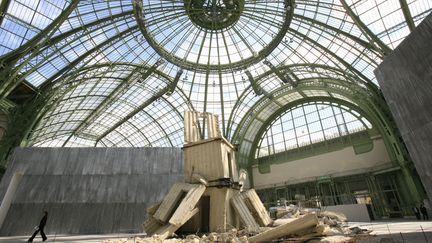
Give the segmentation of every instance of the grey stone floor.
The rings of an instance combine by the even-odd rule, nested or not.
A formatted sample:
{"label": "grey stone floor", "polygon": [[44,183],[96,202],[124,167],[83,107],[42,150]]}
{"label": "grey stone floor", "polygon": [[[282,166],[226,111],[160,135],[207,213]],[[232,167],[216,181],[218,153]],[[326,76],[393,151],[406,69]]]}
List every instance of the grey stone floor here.
{"label": "grey stone floor", "polygon": [[[366,241],[359,241],[362,242],[398,242],[415,243],[432,242],[432,221],[413,221],[401,220],[397,221],[393,220],[387,221],[373,221],[369,223],[357,222],[359,223],[351,223],[348,225],[354,226],[358,226],[363,229],[367,229],[372,231],[372,234],[377,235],[376,239],[370,239]],[[387,240],[381,240],[382,238]]]}
{"label": "grey stone floor", "polygon": [[[397,221],[393,220],[387,221],[373,221],[369,223],[361,222],[350,222],[349,226],[358,226],[364,229],[372,230],[372,234],[377,236],[357,242],[395,242],[418,243],[428,242],[432,243],[432,221],[413,221],[401,220]],[[104,240],[111,239],[118,239],[134,237],[144,237],[144,234],[110,234],[106,235],[48,235],[48,240],[45,242],[66,243],[100,243]],[[31,233],[31,231],[28,236],[20,236],[0,237],[0,243],[15,243],[26,242]],[[42,242],[42,240],[39,236],[35,238],[34,242]]]}
{"label": "grey stone floor", "polygon": [[[48,240],[44,242],[51,243],[100,243],[104,240],[113,239],[121,239],[133,237],[145,237],[145,234],[106,234],[102,235],[47,235]],[[0,237],[0,243],[14,243],[27,242],[27,241],[31,234],[28,236],[20,236]],[[39,234],[32,242],[42,242],[42,239]]]}

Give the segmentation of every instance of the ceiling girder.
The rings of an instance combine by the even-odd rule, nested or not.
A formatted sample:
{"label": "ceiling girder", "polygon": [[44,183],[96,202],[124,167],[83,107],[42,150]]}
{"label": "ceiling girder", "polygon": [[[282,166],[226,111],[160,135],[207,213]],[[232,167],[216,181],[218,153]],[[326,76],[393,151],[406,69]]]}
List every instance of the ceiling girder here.
{"label": "ceiling girder", "polygon": [[47,86],[52,85],[52,82],[62,75],[70,70],[82,61],[92,54],[97,51],[100,51],[104,46],[124,37],[124,36],[137,29],[139,27],[135,26],[118,33],[110,38],[109,38],[86,52],[78,58],[76,59],[60,70],[55,74],[46,80],[40,89],[46,89]]}
{"label": "ceiling girder", "polygon": [[342,5],[346,12],[352,19],[357,26],[360,30],[365,36],[367,38],[370,40],[371,44],[377,44],[380,49],[384,56],[385,56],[389,55],[392,51],[388,46],[371,31],[361,20],[359,16],[354,13],[354,12],[345,0],[340,0],[342,4]]}
{"label": "ceiling girder", "polygon": [[325,24],[319,21],[301,15],[295,14],[294,17],[300,21],[307,23],[305,22],[307,22],[313,25],[316,25],[322,28],[322,29],[330,34],[334,34],[332,32],[343,35],[357,43],[361,45],[365,48],[370,50],[374,50],[376,54],[380,56],[381,57],[383,57],[380,49],[370,43],[359,38],[346,32],[327,24]]}
{"label": "ceiling girder", "polygon": [[140,105],[136,108],[134,110],[112,126],[102,134],[98,136],[96,140],[97,142],[105,137],[113,131],[119,127],[134,116],[142,111],[151,104],[158,99],[167,92],[170,90],[167,87],[160,90],[155,94],[144,102],[144,103]]}
{"label": "ceiling girder", "polygon": [[[76,133],[80,133],[84,129],[101,114],[102,111],[104,110],[113,102],[125,91],[127,87],[136,83],[138,78],[137,76],[140,75],[140,71],[144,69],[144,65],[143,67],[137,67],[125,78],[123,82],[116,87],[107,98],[102,101],[91,115],[77,128]],[[145,72],[142,76],[140,80],[144,80],[148,78],[159,65],[159,63],[156,63]]]}
{"label": "ceiling girder", "polygon": [[171,95],[175,90],[182,74],[183,74],[183,69],[180,69],[176,74],[176,76],[175,76],[173,81],[170,83],[168,88],[167,95]]}
{"label": "ceiling girder", "polygon": [[132,15],[134,11],[126,11],[118,14],[99,19],[95,21],[78,27],[79,28],[72,29],[68,31],[54,37],[49,40],[49,44],[52,45],[60,42],[66,38],[71,36],[77,33],[99,25],[103,23],[127,16],[128,15]]}
{"label": "ceiling girder", "polygon": [[261,95],[263,94],[263,90],[255,80],[253,76],[250,72],[249,70],[245,70],[245,73],[248,78],[249,81],[255,94],[257,95]]}
{"label": "ceiling girder", "polygon": [[415,29],[415,24],[412,17],[409,7],[406,1],[407,0],[399,0],[401,7],[403,13],[408,27],[411,32]]}
{"label": "ceiling girder", "polygon": [[[349,81],[354,82],[352,81],[362,82],[358,78],[344,70],[333,67],[320,64],[310,63],[300,63],[296,64],[283,66],[278,67],[278,69],[283,69],[288,68],[291,70],[297,67],[302,67],[319,68],[337,73],[345,78]],[[239,108],[241,104],[243,104],[249,92],[249,89],[245,89],[236,102],[233,108],[233,112],[231,113],[229,118],[227,127],[229,132],[231,131],[235,118],[235,111]],[[273,70],[270,70],[260,75],[255,78],[249,73],[250,77],[254,81],[250,83],[255,85],[255,89],[252,85],[253,92],[256,94],[255,90],[257,87],[260,88],[259,81],[272,74],[273,74]],[[364,85],[368,86],[367,84]]]}
{"label": "ceiling girder", "polygon": [[155,119],[152,115],[145,111],[143,111],[146,115],[150,117],[157,126],[159,127],[161,131],[164,135],[168,142],[169,142],[170,146],[174,146],[170,138],[170,137],[166,131],[157,119]]}
{"label": "ceiling girder", "polygon": [[[76,128],[69,138],[65,143],[66,144],[71,137],[82,132],[88,125],[98,117],[99,117],[102,112],[121,94],[122,94],[127,87],[137,82],[138,77],[135,76],[140,75],[141,70],[146,68],[143,66],[138,66],[126,77],[124,81],[115,88],[108,97],[102,101],[92,113]],[[150,76],[153,72],[160,64],[160,62],[157,62],[151,67],[142,75],[142,79],[144,80]]]}
{"label": "ceiling girder", "polygon": [[[0,58],[0,65],[1,69],[0,74],[0,80],[2,81],[0,87],[0,99],[3,99],[9,95],[11,91],[25,79],[25,75],[19,75],[22,68],[28,64],[33,57],[37,55],[38,51],[48,43],[51,37],[77,6],[80,0],[72,0],[68,7],[51,23],[34,37],[23,45],[17,49],[13,51],[8,53]],[[15,64],[21,59],[30,53],[30,55],[19,65],[15,68]]]}
{"label": "ceiling girder", "polygon": [[[290,72],[288,68],[288,73],[290,73],[293,77],[293,78],[289,77],[291,76],[287,74],[283,75],[270,61],[266,60],[264,60],[263,63],[269,67],[279,78],[282,82],[291,84],[293,87],[297,87],[299,79],[291,72]],[[293,80],[294,77],[295,81]]]}
{"label": "ceiling girder", "polygon": [[370,79],[365,76],[365,75],[348,63],[341,57],[340,57],[333,52],[328,49],[312,39],[306,35],[303,34],[296,30],[290,29],[290,31],[301,37],[311,43],[318,47],[330,55],[335,59],[338,61],[349,70],[357,75],[365,84],[369,84],[372,87],[376,87],[373,89],[377,89],[377,88],[376,84],[372,83]]}

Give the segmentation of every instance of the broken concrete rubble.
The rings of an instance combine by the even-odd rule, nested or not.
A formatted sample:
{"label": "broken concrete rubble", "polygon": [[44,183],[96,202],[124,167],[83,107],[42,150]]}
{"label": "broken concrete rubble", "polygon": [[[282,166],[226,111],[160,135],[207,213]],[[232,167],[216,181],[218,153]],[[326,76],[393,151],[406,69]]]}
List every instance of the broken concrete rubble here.
{"label": "broken concrete rubble", "polygon": [[[323,212],[314,209],[290,208],[285,209],[291,213],[279,219],[272,221],[271,227],[259,227],[253,230],[248,229],[246,222],[241,230],[233,229],[223,232],[204,234],[199,236],[195,234],[189,235],[182,239],[163,240],[168,237],[164,230],[169,234],[173,234],[173,227],[167,226],[157,231],[154,229],[163,226],[157,220],[151,221],[151,219],[146,221],[148,225],[143,226],[151,233],[152,237],[140,239],[131,242],[213,242],[265,242],[269,241],[298,242],[355,242],[357,236],[367,235],[369,232],[356,227],[347,227],[346,218],[341,214],[327,211]],[[105,241],[111,243],[129,242],[127,241]],[[154,208],[148,211],[153,212],[157,210],[157,206],[153,206]],[[232,198],[240,199],[244,197],[238,195]],[[243,211],[249,210],[248,206],[243,206]],[[250,220],[253,220],[252,213],[249,212]]]}
{"label": "broken concrete rubble", "polygon": [[318,220],[315,214],[309,214],[288,223],[286,223],[268,230],[253,237],[249,238],[249,242],[253,243],[256,242],[268,242],[274,239],[277,239],[289,235],[314,227],[318,224]]}
{"label": "broken concrete rubble", "polygon": [[[307,210],[299,209],[299,212],[295,213],[291,218],[287,218],[277,219],[273,221],[272,227],[259,227],[259,232],[253,232],[246,229],[240,230],[234,228],[224,232],[215,232],[203,234],[192,234],[184,236],[180,238],[164,240],[164,237],[156,234],[151,237],[145,238],[126,239],[109,241],[104,241],[103,243],[150,243],[162,242],[167,243],[176,242],[189,243],[220,242],[235,243],[258,242],[283,242],[292,243],[296,242],[343,243],[357,242],[358,239],[363,239],[367,238],[366,242],[374,236],[369,236],[370,231],[365,231],[358,227],[347,227],[343,215],[333,213],[333,212],[324,213],[314,210]],[[329,220],[333,220],[332,225],[327,224]]]}

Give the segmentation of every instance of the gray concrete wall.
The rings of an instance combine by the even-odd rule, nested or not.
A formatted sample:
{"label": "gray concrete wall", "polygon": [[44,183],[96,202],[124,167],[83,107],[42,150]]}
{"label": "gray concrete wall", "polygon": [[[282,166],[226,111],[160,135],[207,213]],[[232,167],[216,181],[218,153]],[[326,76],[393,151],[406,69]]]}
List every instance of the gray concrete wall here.
{"label": "gray concrete wall", "polygon": [[384,61],[375,71],[378,80],[385,98],[388,104],[407,147],[412,159],[430,198],[432,198],[432,43],[432,15],[428,15],[423,21]]}
{"label": "gray concrete wall", "polygon": [[3,198],[14,172],[23,174],[4,222],[0,230],[0,235],[30,235],[34,227],[38,224],[44,209],[49,212],[46,232],[50,234],[56,234],[66,233],[70,234],[124,232],[142,232],[142,224],[146,217],[146,207],[163,199],[172,184],[183,179],[182,152],[180,148],[16,148],[12,156],[7,171],[0,184],[0,198]]}
{"label": "gray concrete wall", "polygon": [[325,206],[324,210],[327,211],[331,211],[340,213],[344,214],[349,222],[370,222],[371,220],[369,216],[369,215],[366,204],[344,204],[346,205]]}

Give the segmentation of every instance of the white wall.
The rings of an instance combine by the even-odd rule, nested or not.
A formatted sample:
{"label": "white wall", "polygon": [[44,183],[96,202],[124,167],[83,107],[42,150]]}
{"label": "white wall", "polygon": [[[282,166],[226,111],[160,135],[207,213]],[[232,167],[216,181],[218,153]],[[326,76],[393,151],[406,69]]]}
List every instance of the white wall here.
{"label": "white wall", "polygon": [[331,211],[340,213],[344,214],[349,222],[370,222],[371,220],[367,209],[367,205],[365,204],[346,204],[344,205],[326,206],[324,211]]}
{"label": "white wall", "polygon": [[264,188],[284,184],[293,184],[308,181],[315,180],[317,177],[331,175],[332,176],[340,176],[369,171],[375,168],[384,168],[391,165],[389,157],[383,140],[380,138],[373,141],[373,149],[369,152],[356,155],[354,151],[353,147],[347,147],[341,150],[294,161],[290,161],[285,163],[270,165],[271,172],[266,174],[261,174],[258,169],[257,165],[253,166],[252,170],[253,174],[253,179],[255,188]]}

